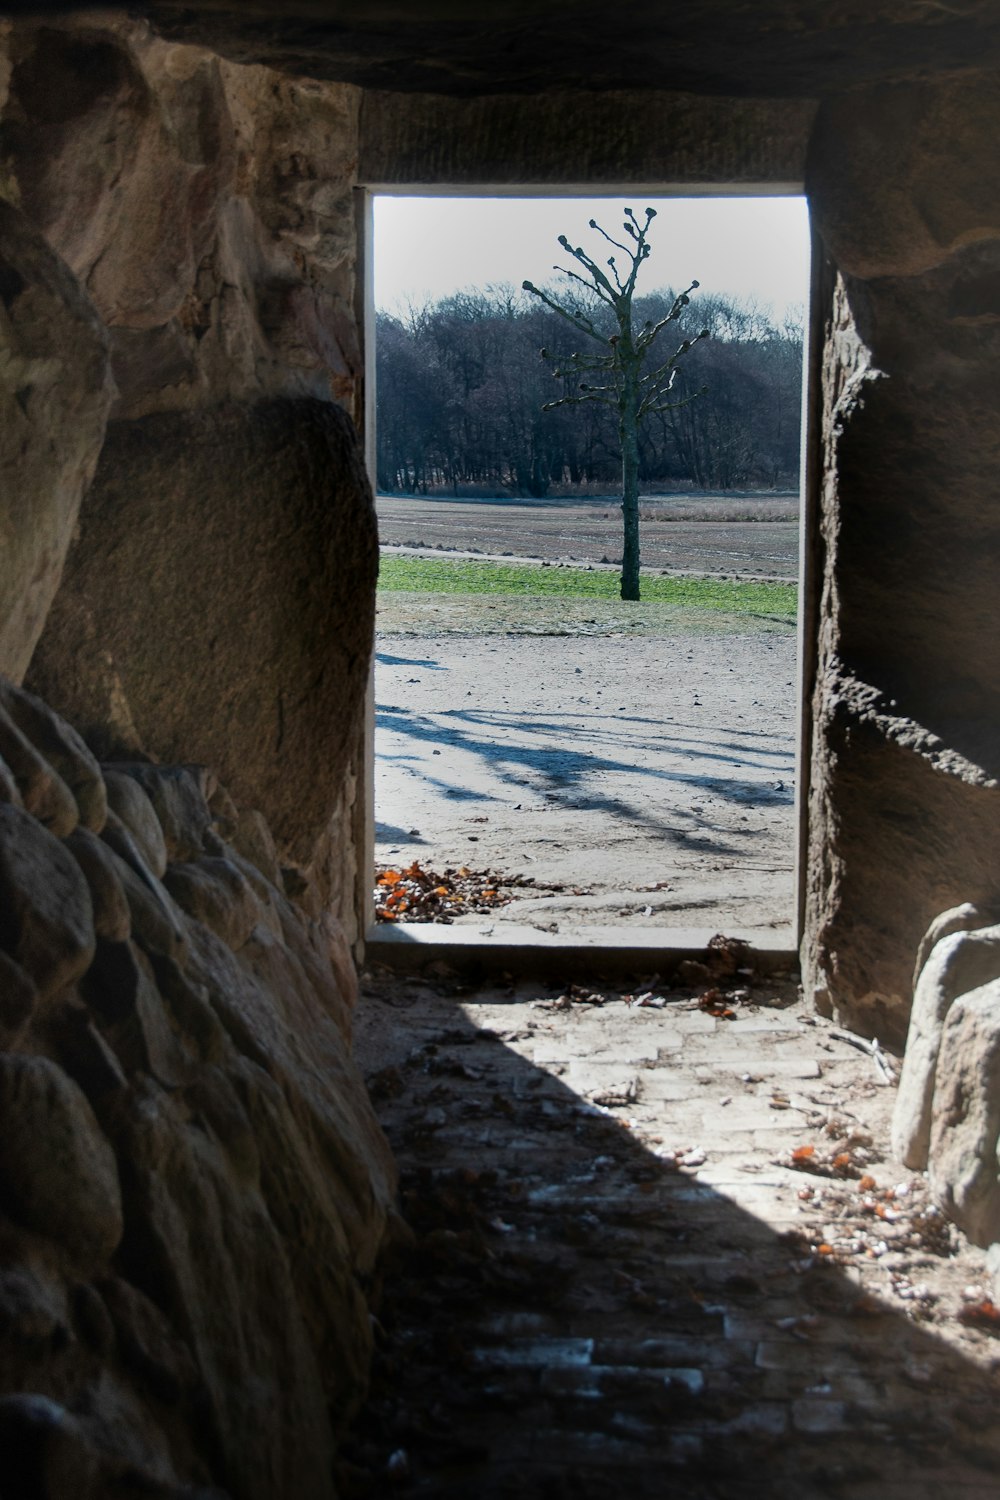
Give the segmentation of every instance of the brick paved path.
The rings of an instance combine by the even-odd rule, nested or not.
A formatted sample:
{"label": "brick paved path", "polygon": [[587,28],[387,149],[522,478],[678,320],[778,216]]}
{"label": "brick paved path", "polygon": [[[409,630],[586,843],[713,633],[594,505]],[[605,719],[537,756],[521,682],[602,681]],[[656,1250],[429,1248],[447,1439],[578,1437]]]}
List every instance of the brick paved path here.
{"label": "brick paved path", "polygon": [[992,1500],[1000,1494],[1000,1337],[973,1322],[985,1265],[928,1207],[924,1182],[885,1158],[893,1089],[879,1086],[873,1061],[794,1001],[794,988],[756,987],[721,1002],[654,988],[643,1006],[606,991],[601,1005],[537,986],[449,994],[451,985],[374,978],[359,1010],[357,1050],[402,1167],[404,1209],[412,1234],[387,1272],[372,1400],[357,1426],[341,1478],[344,1496],[645,1498],[846,1497],[852,1500]]}

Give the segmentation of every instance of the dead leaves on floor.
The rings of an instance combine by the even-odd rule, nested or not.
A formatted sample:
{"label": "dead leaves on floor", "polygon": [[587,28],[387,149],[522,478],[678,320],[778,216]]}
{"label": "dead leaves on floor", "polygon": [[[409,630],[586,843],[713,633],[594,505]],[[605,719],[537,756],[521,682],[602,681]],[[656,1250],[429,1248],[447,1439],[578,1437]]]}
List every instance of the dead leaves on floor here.
{"label": "dead leaves on floor", "polygon": [[377,867],[375,886],[375,916],[379,922],[432,922],[449,924],[462,914],[485,914],[513,900],[513,889],[535,886],[534,878],[517,875],[503,876],[489,870],[473,870],[466,866],[446,868],[443,872],[428,870],[415,861],[406,868]]}

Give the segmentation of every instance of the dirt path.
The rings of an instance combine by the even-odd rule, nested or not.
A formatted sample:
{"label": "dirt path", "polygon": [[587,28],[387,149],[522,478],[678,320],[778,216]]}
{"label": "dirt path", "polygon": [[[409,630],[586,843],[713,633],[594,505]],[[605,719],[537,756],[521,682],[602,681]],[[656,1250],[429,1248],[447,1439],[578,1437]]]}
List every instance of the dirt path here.
{"label": "dirt path", "polygon": [[[793,903],[795,640],[790,628],[720,619],[670,635],[433,635],[433,617],[421,617],[413,635],[388,633],[400,624],[398,595],[380,603],[377,667],[376,855],[380,863],[483,866],[565,887],[555,895],[524,896],[496,912],[496,922],[525,922],[566,933],[583,926],[693,926],[776,935],[790,923]],[[445,599],[428,608],[461,609],[461,602]]]}

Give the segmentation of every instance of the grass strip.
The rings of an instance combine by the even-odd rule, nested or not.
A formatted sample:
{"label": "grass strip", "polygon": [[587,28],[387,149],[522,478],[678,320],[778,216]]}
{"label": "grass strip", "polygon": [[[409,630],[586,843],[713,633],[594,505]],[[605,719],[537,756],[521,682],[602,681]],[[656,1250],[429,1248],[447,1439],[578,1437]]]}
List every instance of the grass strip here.
{"label": "grass strip", "polygon": [[[619,574],[613,570],[507,564],[465,559],[434,559],[418,557],[382,555],[378,588],[383,592],[407,591],[446,594],[595,598],[606,599],[622,606]],[[702,577],[644,575],[641,581],[642,601],[669,603],[746,615],[765,615],[794,622],[798,589],[794,583],[727,580]]]}

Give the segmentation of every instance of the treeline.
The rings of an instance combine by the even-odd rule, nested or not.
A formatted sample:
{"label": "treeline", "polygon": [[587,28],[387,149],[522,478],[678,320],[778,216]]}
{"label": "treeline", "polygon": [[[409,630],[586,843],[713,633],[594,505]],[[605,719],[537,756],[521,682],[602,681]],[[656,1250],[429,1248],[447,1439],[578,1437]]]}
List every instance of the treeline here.
{"label": "treeline", "polygon": [[[581,347],[580,338],[562,318],[519,291],[493,287],[428,304],[401,317],[379,313],[376,325],[377,395],[377,476],[380,489],[390,492],[506,493],[539,498],[554,490],[618,487],[620,463],[615,414],[594,401],[543,412],[542,405],[574,392],[538,354],[543,346],[558,357]],[[650,416],[641,432],[640,481],[711,488],[790,487],[798,483],[802,357],[802,322],[791,318],[780,327],[754,306],[699,292],[677,328],[677,342],[707,327],[711,334],[681,363],[674,391],[679,399],[707,385],[708,393],[680,408]],[[660,319],[672,303],[667,290],[636,299],[637,322]]]}

